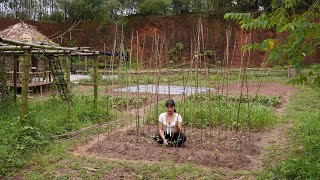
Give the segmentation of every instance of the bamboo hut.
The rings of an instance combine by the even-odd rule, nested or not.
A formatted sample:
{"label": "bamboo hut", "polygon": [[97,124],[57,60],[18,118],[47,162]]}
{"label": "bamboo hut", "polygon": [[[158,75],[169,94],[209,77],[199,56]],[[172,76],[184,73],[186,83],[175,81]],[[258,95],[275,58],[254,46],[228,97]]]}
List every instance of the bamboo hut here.
{"label": "bamboo hut", "polygon": [[[23,123],[27,115],[27,102],[28,90],[34,87],[39,88],[41,93],[44,86],[51,84],[53,79],[59,92],[61,97],[70,103],[70,98],[69,94],[70,90],[69,85],[70,76],[69,57],[74,55],[79,56],[91,56],[95,57],[99,55],[99,51],[96,51],[88,47],[62,47],[48,39],[46,36],[37,31],[35,27],[28,25],[23,22],[21,22],[0,32],[0,68],[1,72],[0,91],[1,97],[3,97],[3,90],[6,85],[13,87],[15,98],[17,93],[17,88],[21,87],[21,107],[20,118]],[[61,66],[59,58],[60,56],[64,56],[66,61],[66,69],[64,72]],[[50,67],[50,71],[47,70],[44,65],[42,69],[38,60],[42,59],[44,63],[48,63]],[[7,64],[12,64],[14,65],[7,68],[2,68]],[[8,84],[4,79],[8,76]],[[12,62],[5,63],[4,59]],[[3,75],[6,70],[8,74],[3,76]],[[97,83],[95,83],[95,90],[97,87]],[[93,59],[96,63],[96,58]],[[66,73],[66,80],[65,81],[65,75]]]}
{"label": "bamboo hut", "polygon": [[[6,39],[19,42],[31,43],[40,45],[55,46],[59,46],[37,30],[36,27],[27,24],[22,21],[18,23],[5,29],[0,32],[0,37]],[[31,70],[29,73],[29,78],[28,89],[34,93],[41,93],[49,90],[52,84],[52,76],[44,57],[40,54],[31,54]],[[12,89],[16,86],[18,91],[21,92],[22,84],[22,71],[23,61],[19,61],[21,54],[17,53],[13,50],[12,52],[8,51],[5,57],[6,71],[7,86]],[[15,85],[14,83],[14,71],[16,65],[17,77]],[[4,46],[7,44],[2,42],[0,46]]]}

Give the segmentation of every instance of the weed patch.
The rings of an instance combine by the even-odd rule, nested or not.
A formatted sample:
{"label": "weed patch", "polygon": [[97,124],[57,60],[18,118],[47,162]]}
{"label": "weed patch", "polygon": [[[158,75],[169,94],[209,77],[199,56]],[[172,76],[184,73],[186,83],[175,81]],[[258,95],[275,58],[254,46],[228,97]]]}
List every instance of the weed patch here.
{"label": "weed patch", "polygon": [[44,101],[30,101],[28,112],[28,122],[26,126],[21,126],[19,119],[19,105],[14,103],[13,101],[9,101],[2,104],[0,120],[0,175],[6,176],[11,174],[16,169],[24,165],[28,160],[29,154],[35,151],[38,151],[49,145],[50,138],[55,135],[64,133],[101,122],[105,122],[111,119],[112,114],[106,110],[107,102],[105,99],[98,99],[98,110],[93,112],[93,98],[90,96],[74,96],[73,100],[72,117],[70,121],[67,118],[67,103],[53,97],[51,99]]}
{"label": "weed patch", "polygon": [[[185,105],[181,104],[181,102],[177,102],[177,109],[181,115],[183,115],[185,125],[193,125],[204,128],[211,126],[222,126],[227,128],[236,129],[245,129],[249,128],[254,129],[260,129],[275,123],[276,118],[275,114],[270,106],[275,106],[281,104],[281,97],[277,96],[270,98],[266,96],[243,97],[241,98],[238,96],[232,96],[228,97],[221,95],[217,95],[196,94],[198,95],[189,96],[186,100]],[[154,110],[149,114],[148,121],[152,123],[157,123],[158,116],[155,110]],[[166,112],[165,107],[160,107],[158,111],[161,112]]]}
{"label": "weed patch", "polygon": [[260,175],[260,179],[320,179],[320,143],[320,115],[319,111],[320,103],[320,97],[319,92],[309,89],[303,89],[292,99],[292,103],[289,104],[286,114],[285,119],[293,121],[294,125],[290,133],[292,141],[292,146],[283,156],[282,160],[275,164],[268,164],[268,168]]}

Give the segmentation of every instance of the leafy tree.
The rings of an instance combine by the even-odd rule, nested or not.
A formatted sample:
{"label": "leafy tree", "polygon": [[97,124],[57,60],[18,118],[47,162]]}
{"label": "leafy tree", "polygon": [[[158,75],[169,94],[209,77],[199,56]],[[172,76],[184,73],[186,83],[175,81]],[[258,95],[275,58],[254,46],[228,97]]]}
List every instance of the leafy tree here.
{"label": "leafy tree", "polygon": [[191,0],[172,0],[172,5],[173,13],[176,14],[186,14],[190,13],[190,4]]}
{"label": "leafy tree", "polygon": [[68,9],[69,20],[73,21],[82,19],[83,20],[94,20],[99,18],[98,16],[102,14],[101,9],[104,5],[103,1],[101,0],[71,0],[67,9]]}
{"label": "leafy tree", "polygon": [[138,1],[140,0],[121,0],[123,1],[122,5],[123,4],[124,9],[122,13],[124,15],[132,15],[136,14],[138,6]]}
{"label": "leafy tree", "polygon": [[233,1],[233,5],[236,12],[252,12],[260,10],[268,9],[270,6],[272,1],[268,0],[235,0],[237,1]]}
{"label": "leafy tree", "polygon": [[272,10],[270,13],[266,12],[261,13],[259,16],[249,13],[229,13],[225,14],[224,18],[239,21],[240,25],[243,30],[268,29],[273,30],[279,34],[279,38],[267,39],[259,43],[244,45],[243,50],[259,49],[268,53],[268,61],[270,62],[287,63],[298,69],[302,67],[304,58],[308,55],[314,53],[320,42],[320,25],[318,20],[320,17],[320,12],[319,14],[320,7],[318,3],[309,4],[307,9],[302,12],[296,12],[297,8],[300,9],[301,5],[298,0],[274,0],[272,4]]}
{"label": "leafy tree", "polygon": [[169,10],[170,12],[170,8],[172,1],[170,0],[144,0],[138,4],[138,11],[139,13],[144,15],[159,14],[168,14]]}
{"label": "leafy tree", "polygon": [[[127,8],[123,5],[129,1],[121,0],[71,0],[67,7],[68,11],[68,15],[69,21],[73,21],[82,19],[83,20],[97,20],[103,22],[108,21],[111,19],[117,19],[118,16],[122,14],[126,14]],[[131,6],[132,9],[133,7],[134,1],[132,0],[130,4],[126,4]]]}
{"label": "leafy tree", "polygon": [[114,19],[118,18],[119,15],[124,16],[138,14],[144,14],[148,15],[157,14],[166,14],[164,15],[173,14],[202,14],[206,15],[215,14],[219,14],[227,12],[243,12],[254,11],[257,9],[266,9],[270,4],[270,0],[256,0],[252,1],[248,0],[0,0],[0,17],[11,17],[24,19],[43,20],[51,20],[61,22],[83,20],[100,20],[104,21],[109,18]]}

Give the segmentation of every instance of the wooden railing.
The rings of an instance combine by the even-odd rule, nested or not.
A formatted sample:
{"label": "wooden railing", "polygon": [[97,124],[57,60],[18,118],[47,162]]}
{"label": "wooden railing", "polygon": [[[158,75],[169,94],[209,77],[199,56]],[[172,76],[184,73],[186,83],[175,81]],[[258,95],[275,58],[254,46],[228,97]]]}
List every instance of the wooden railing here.
{"label": "wooden railing", "polygon": [[[30,72],[29,75],[29,83],[41,82],[45,82],[49,83],[53,81],[51,71],[43,71],[41,72]],[[7,79],[9,83],[13,83],[14,81],[14,72],[12,71],[8,71],[7,74]],[[17,83],[22,83],[22,72],[17,72]]]}

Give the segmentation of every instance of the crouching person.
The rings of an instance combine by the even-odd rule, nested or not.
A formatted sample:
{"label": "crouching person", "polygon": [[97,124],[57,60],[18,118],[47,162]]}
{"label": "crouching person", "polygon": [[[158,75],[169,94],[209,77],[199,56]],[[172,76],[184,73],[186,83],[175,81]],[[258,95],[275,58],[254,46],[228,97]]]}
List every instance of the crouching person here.
{"label": "crouching person", "polygon": [[181,115],[177,113],[175,108],[175,104],[173,100],[167,100],[165,106],[166,104],[167,111],[163,113],[160,114],[159,119],[159,125],[158,134],[153,138],[160,144],[169,145],[177,147],[181,147],[184,142],[186,141],[186,137],[182,132],[182,119]]}

